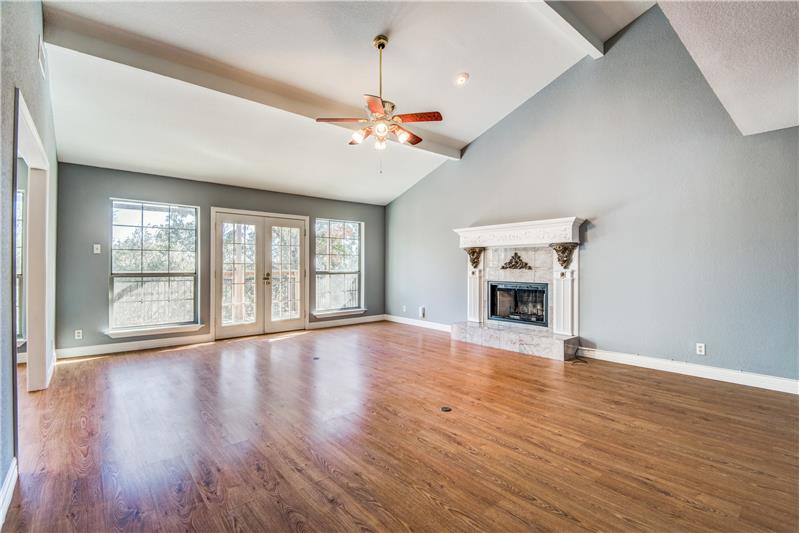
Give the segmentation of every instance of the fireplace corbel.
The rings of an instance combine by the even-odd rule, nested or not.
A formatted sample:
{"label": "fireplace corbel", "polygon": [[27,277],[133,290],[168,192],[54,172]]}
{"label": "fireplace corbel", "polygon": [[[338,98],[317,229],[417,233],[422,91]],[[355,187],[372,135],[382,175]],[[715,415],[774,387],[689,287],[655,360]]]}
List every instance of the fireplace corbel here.
{"label": "fireplace corbel", "polygon": [[577,247],[579,243],[571,242],[563,242],[559,243],[552,243],[548,246],[554,250],[558,262],[563,269],[568,269],[572,261],[573,252]]}
{"label": "fireplace corbel", "polygon": [[469,257],[470,263],[473,269],[477,269],[480,264],[481,257],[485,249],[486,248],[480,247],[471,247],[465,249],[465,250]]}

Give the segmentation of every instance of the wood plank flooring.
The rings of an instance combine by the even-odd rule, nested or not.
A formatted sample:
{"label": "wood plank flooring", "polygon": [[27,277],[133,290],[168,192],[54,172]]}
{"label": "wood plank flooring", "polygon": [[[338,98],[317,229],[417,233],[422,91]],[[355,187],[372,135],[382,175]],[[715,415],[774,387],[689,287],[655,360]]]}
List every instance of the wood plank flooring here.
{"label": "wood plank flooring", "polygon": [[452,341],[447,334],[398,324],[376,323],[359,326],[238,339],[195,346],[60,362],[50,390],[20,396],[21,440],[20,479],[3,531],[295,531],[428,532],[451,531],[798,531],[798,402],[796,396],[593,360],[568,364]]}

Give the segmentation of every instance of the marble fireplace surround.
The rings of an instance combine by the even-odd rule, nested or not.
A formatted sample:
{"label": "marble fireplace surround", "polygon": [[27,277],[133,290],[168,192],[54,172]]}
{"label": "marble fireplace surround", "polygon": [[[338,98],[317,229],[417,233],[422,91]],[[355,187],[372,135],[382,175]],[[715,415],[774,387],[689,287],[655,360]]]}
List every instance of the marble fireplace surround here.
{"label": "marble fireplace surround", "polygon": [[[459,236],[459,246],[467,252],[467,321],[453,324],[451,330],[452,339],[565,361],[574,357],[579,343],[578,315],[579,293],[579,228],[585,219],[574,217],[456,229]],[[547,327],[490,320],[488,316],[488,281],[536,282],[548,284],[548,306],[549,322]]]}

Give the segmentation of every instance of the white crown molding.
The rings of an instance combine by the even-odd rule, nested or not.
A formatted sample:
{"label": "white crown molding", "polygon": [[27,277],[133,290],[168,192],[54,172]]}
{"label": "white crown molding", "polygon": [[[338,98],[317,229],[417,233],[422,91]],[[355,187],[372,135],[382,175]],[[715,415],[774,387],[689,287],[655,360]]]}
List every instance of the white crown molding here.
{"label": "white crown molding", "polygon": [[11,503],[13,494],[18,477],[18,466],[16,458],[12,458],[11,464],[10,464],[3,483],[2,488],[0,488],[0,526],[2,526],[4,522]]}
{"label": "white crown molding", "polygon": [[794,394],[798,394],[798,381],[791,379],[748,372],[696,364],[687,362],[625,353],[614,352],[584,347],[580,347],[577,354],[583,357],[647,368],[714,380]]}
{"label": "white crown molding", "polygon": [[447,324],[438,323],[392,315],[387,315],[384,316],[386,321],[421,327],[429,329],[432,329],[449,333],[451,332],[451,326]]}
{"label": "white crown molding", "polygon": [[459,236],[459,244],[460,248],[501,246],[508,247],[536,247],[547,246],[552,243],[579,242],[579,228],[585,219],[574,217],[503,224],[453,229]]}

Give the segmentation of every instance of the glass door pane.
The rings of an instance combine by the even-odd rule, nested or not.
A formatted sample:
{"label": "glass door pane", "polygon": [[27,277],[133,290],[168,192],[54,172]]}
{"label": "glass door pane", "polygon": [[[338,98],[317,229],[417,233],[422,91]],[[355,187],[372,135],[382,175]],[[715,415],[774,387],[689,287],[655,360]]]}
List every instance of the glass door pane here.
{"label": "glass door pane", "polygon": [[266,240],[264,236],[265,221],[263,217],[255,216],[221,213],[216,223],[215,264],[215,291],[216,337],[221,338],[264,333],[265,314],[263,310],[264,303],[267,299],[265,295],[264,264],[263,252]]}
{"label": "glass door pane", "polygon": [[269,241],[267,260],[267,275],[269,287],[269,303],[267,309],[267,321],[266,328],[268,332],[286,331],[305,328],[305,276],[304,251],[305,221],[275,218],[268,220],[268,229],[265,233]]}
{"label": "glass door pane", "polygon": [[223,246],[222,265],[222,326],[256,323],[256,310],[258,302],[256,287],[256,236],[257,232],[255,224],[223,222],[222,227]]}
{"label": "glass door pane", "polygon": [[300,228],[290,227],[272,226],[271,253],[272,259],[271,263],[272,293],[271,320],[275,321],[301,318],[300,294],[301,276],[302,272],[300,264],[300,245],[301,239]]}

